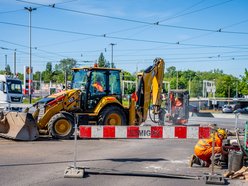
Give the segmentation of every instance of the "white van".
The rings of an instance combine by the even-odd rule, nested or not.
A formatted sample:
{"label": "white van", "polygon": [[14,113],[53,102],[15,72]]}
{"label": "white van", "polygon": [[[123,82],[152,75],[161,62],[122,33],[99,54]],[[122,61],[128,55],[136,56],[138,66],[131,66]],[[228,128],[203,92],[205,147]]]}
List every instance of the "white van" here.
{"label": "white van", "polygon": [[7,75],[0,75],[0,103],[3,104],[8,104],[6,103],[17,104],[22,103],[23,99],[22,88],[22,84],[21,80],[15,77]]}

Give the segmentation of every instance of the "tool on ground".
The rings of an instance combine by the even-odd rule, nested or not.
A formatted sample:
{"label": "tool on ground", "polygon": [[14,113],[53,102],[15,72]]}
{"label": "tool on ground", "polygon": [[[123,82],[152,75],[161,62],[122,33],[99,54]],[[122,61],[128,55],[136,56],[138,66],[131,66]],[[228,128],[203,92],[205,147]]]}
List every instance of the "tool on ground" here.
{"label": "tool on ground", "polygon": [[77,167],[77,141],[78,125],[78,117],[76,114],[75,118],[75,122],[74,139],[74,151],[73,166],[71,166],[67,167],[65,171],[64,172],[64,178],[83,178],[84,176],[84,168]]}
{"label": "tool on ground", "polygon": [[223,185],[226,183],[225,178],[221,175],[214,173],[214,154],[215,140],[215,136],[216,128],[214,128],[216,127],[212,128],[212,139],[213,137],[212,144],[212,149],[211,166],[211,173],[209,175],[205,175],[204,178],[206,184],[210,184]]}

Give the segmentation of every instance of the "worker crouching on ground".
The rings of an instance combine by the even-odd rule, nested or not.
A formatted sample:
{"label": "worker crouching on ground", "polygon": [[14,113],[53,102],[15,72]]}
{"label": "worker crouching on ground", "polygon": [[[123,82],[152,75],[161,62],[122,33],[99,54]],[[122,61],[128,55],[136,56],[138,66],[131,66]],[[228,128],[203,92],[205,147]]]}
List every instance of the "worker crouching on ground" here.
{"label": "worker crouching on ground", "polygon": [[217,131],[213,134],[212,134],[210,138],[206,139],[202,139],[198,141],[194,148],[194,152],[195,154],[191,156],[190,165],[191,168],[194,163],[203,167],[209,167],[209,166],[211,163],[212,149],[213,135],[215,135],[215,139],[214,152],[215,156],[217,154],[225,154],[225,151],[223,151],[222,144],[223,139],[225,139],[227,138],[227,134],[225,130],[223,129],[217,129]]}

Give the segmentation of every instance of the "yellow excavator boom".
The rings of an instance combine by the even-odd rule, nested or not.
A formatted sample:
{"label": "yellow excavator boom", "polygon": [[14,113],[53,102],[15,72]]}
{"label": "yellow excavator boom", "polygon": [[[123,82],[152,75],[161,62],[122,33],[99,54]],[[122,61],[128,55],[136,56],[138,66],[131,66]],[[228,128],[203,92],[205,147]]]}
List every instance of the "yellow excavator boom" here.
{"label": "yellow excavator boom", "polygon": [[155,58],[153,66],[148,67],[145,71],[139,74],[138,73],[138,77],[137,94],[138,100],[136,104],[136,120],[137,124],[141,124],[140,123],[145,121],[147,117],[148,111],[150,106],[152,106],[153,112],[154,114],[158,114],[160,108],[161,102],[161,97],[162,87],[164,72],[165,65],[164,60],[160,58]]}

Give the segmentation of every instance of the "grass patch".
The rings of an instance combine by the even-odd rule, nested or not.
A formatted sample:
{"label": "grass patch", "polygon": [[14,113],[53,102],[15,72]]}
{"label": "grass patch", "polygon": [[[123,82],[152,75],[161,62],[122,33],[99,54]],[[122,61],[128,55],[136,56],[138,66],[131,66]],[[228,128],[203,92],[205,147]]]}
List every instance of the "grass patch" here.
{"label": "grass patch", "polygon": [[[40,100],[41,99],[43,98],[39,97],[36,97],[38,98],[32,98],[32,100],[31,104],[33,104]],[[29,98],[28,97],[24,97],[23,102],[23,104],[29,104]]]}

